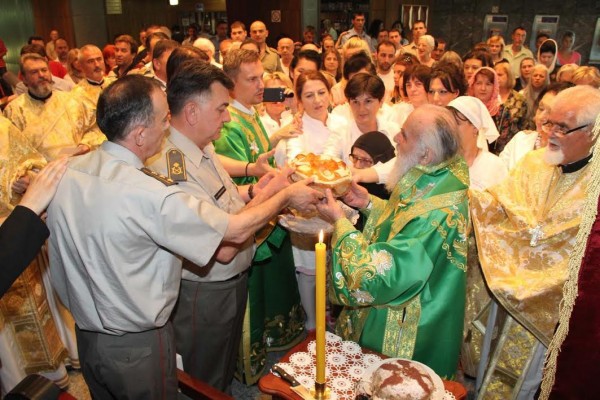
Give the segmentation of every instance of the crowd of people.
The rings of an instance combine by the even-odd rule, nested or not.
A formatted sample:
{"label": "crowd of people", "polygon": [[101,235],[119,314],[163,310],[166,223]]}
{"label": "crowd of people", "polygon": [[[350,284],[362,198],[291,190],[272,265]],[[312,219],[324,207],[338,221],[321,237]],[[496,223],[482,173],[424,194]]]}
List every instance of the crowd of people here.
{"label": "crowd of people", "polygon": [[[18,74],[6,71],[0,42],[3,114],[0,118],[0,216],[7,219],[0,228],[0,251],[3,256],[1,308],[5,325],[0,332],[0,379],[7,392],[28,373],[41,372],[63,387],[69,384],[65,364],[81,370],[93,398],[176,399],[175,353],[182,355],[184,371],[229,394],[234,377],[251,386],[265,373],[266,352],[291,348],[315,327],[315,238],[292,234],[277,222],[282,210],[325,220],[333,226],[329,276],[330,319],[337,334],[387,356],[420,360],[448,380],[459,371],[476,379],[476,389],[482,396],[528,398],[578,392],[587,397],[597,389],[578,382],[592,382],[599,363],[590,363],[590,372],[574,376],[566,366],[589,348],[581,324],[594,327],[589,335],[598,336],[599,317],[588,297],[599,277],[585,265],[595,256],[592,239],[600,176],[594,151],[600,131],[600,74],[596,67],[581,65],[581,55],[573,50],[575,32],[565,31],[557,41],[540,33],[535,49],[526,48],[527,29],[517,26],[508,45],[502,36],[493,36],[459,56],[444,39],[429,35],[426,21],[416,20],[411,25],[410,43],[401,26],[387,29],[376,19],[367,32],[365,14],[356,12],[349,31],[338,32],[325,20],[322,32],[307,26],[301,40],[281,34],[274,49],[268,46],[269,29],[265,22],[217,22],[215,36],[190,25],[184,38],[157,24],[141,30],[139,40],[124,33],[102,48],[92,43],[74,49],[53,29],[48,42],[35,35],[22,47]],[[292,183],[289,162],[303,152],[340,158],[352,169],[353,182],[348,192],[336,200],[330,190],[314,190],[312,178]],[[361,212],[359,222],[351,222],[342,203]],[[278,101],[264,101],[268,90],[282,94]],[[569,309],[561,315],[564,285]]]}

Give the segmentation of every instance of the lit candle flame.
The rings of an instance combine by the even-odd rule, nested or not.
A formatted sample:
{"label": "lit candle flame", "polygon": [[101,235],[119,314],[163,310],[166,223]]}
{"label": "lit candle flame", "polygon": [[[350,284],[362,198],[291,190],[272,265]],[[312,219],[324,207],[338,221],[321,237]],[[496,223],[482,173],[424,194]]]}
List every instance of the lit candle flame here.
{"label": "lit candle flame", "polygon": [[324,235],[323,231],[321,228],[319,235],[319,243],[323,243]]}

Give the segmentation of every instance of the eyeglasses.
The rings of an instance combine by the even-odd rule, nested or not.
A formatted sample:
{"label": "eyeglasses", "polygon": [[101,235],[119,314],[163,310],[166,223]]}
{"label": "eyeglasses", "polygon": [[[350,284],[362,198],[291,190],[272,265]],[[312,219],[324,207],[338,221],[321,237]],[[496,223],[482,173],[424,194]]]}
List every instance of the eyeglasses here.
{"label": "eyeglasses", "polygon": [[556,127],[557,127],[556,133],[558,133],[564,136],[587,127],[590,123],[571,129],[567,129],[567,127],[559,125],[559,124],[551,122],[552,121],[548,121],[542,125],[546,130],[547,132],[551,132],[555,126]]}
{"label": "eyeglasses", "polygon": [[360,162],[368,165],[372,165],[373,164],[373,160],[359,157],[352,154],[349,154],[349,158],[351,159],[353,163],[357,163]]}

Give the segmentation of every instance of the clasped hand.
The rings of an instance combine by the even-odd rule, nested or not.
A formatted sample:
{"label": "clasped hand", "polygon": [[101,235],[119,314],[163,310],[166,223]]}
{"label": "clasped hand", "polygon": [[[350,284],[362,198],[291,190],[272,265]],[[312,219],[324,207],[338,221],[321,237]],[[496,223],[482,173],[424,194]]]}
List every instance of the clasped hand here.
{"label": "clasped hand", "polygon": [[[345,217],[345,213],[339,204],[333,196],[331,190],[327,188],[326,195],[322,201],[317,205],[317,209],[322,216],[329,222],[334,223],[338,220]],[[367,190],[355,182],[352,182],[350,189],[341,199],[347,205],[354,208],[363,208],[367,206],[370,198]]]}

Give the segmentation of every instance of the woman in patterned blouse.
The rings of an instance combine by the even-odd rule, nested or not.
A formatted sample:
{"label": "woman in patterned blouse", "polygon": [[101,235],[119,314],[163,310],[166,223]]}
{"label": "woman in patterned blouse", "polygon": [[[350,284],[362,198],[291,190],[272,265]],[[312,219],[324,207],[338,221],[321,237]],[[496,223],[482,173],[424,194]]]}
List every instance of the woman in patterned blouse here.
{"label": "woman in patterned blouse", "polygon": [[514,90],[515,80],[512,70],[508,62],[500,62],[495,65],[494,69],[498,78],[500,98],[501,102],[498,113],[493,116],[494,121],[501,136],[491,146],[490,151],[496,154],[500,153],[508,141],[518,132],[523,130],[535,128],[526,117],[527,115],[527,104],[523,95]]}

